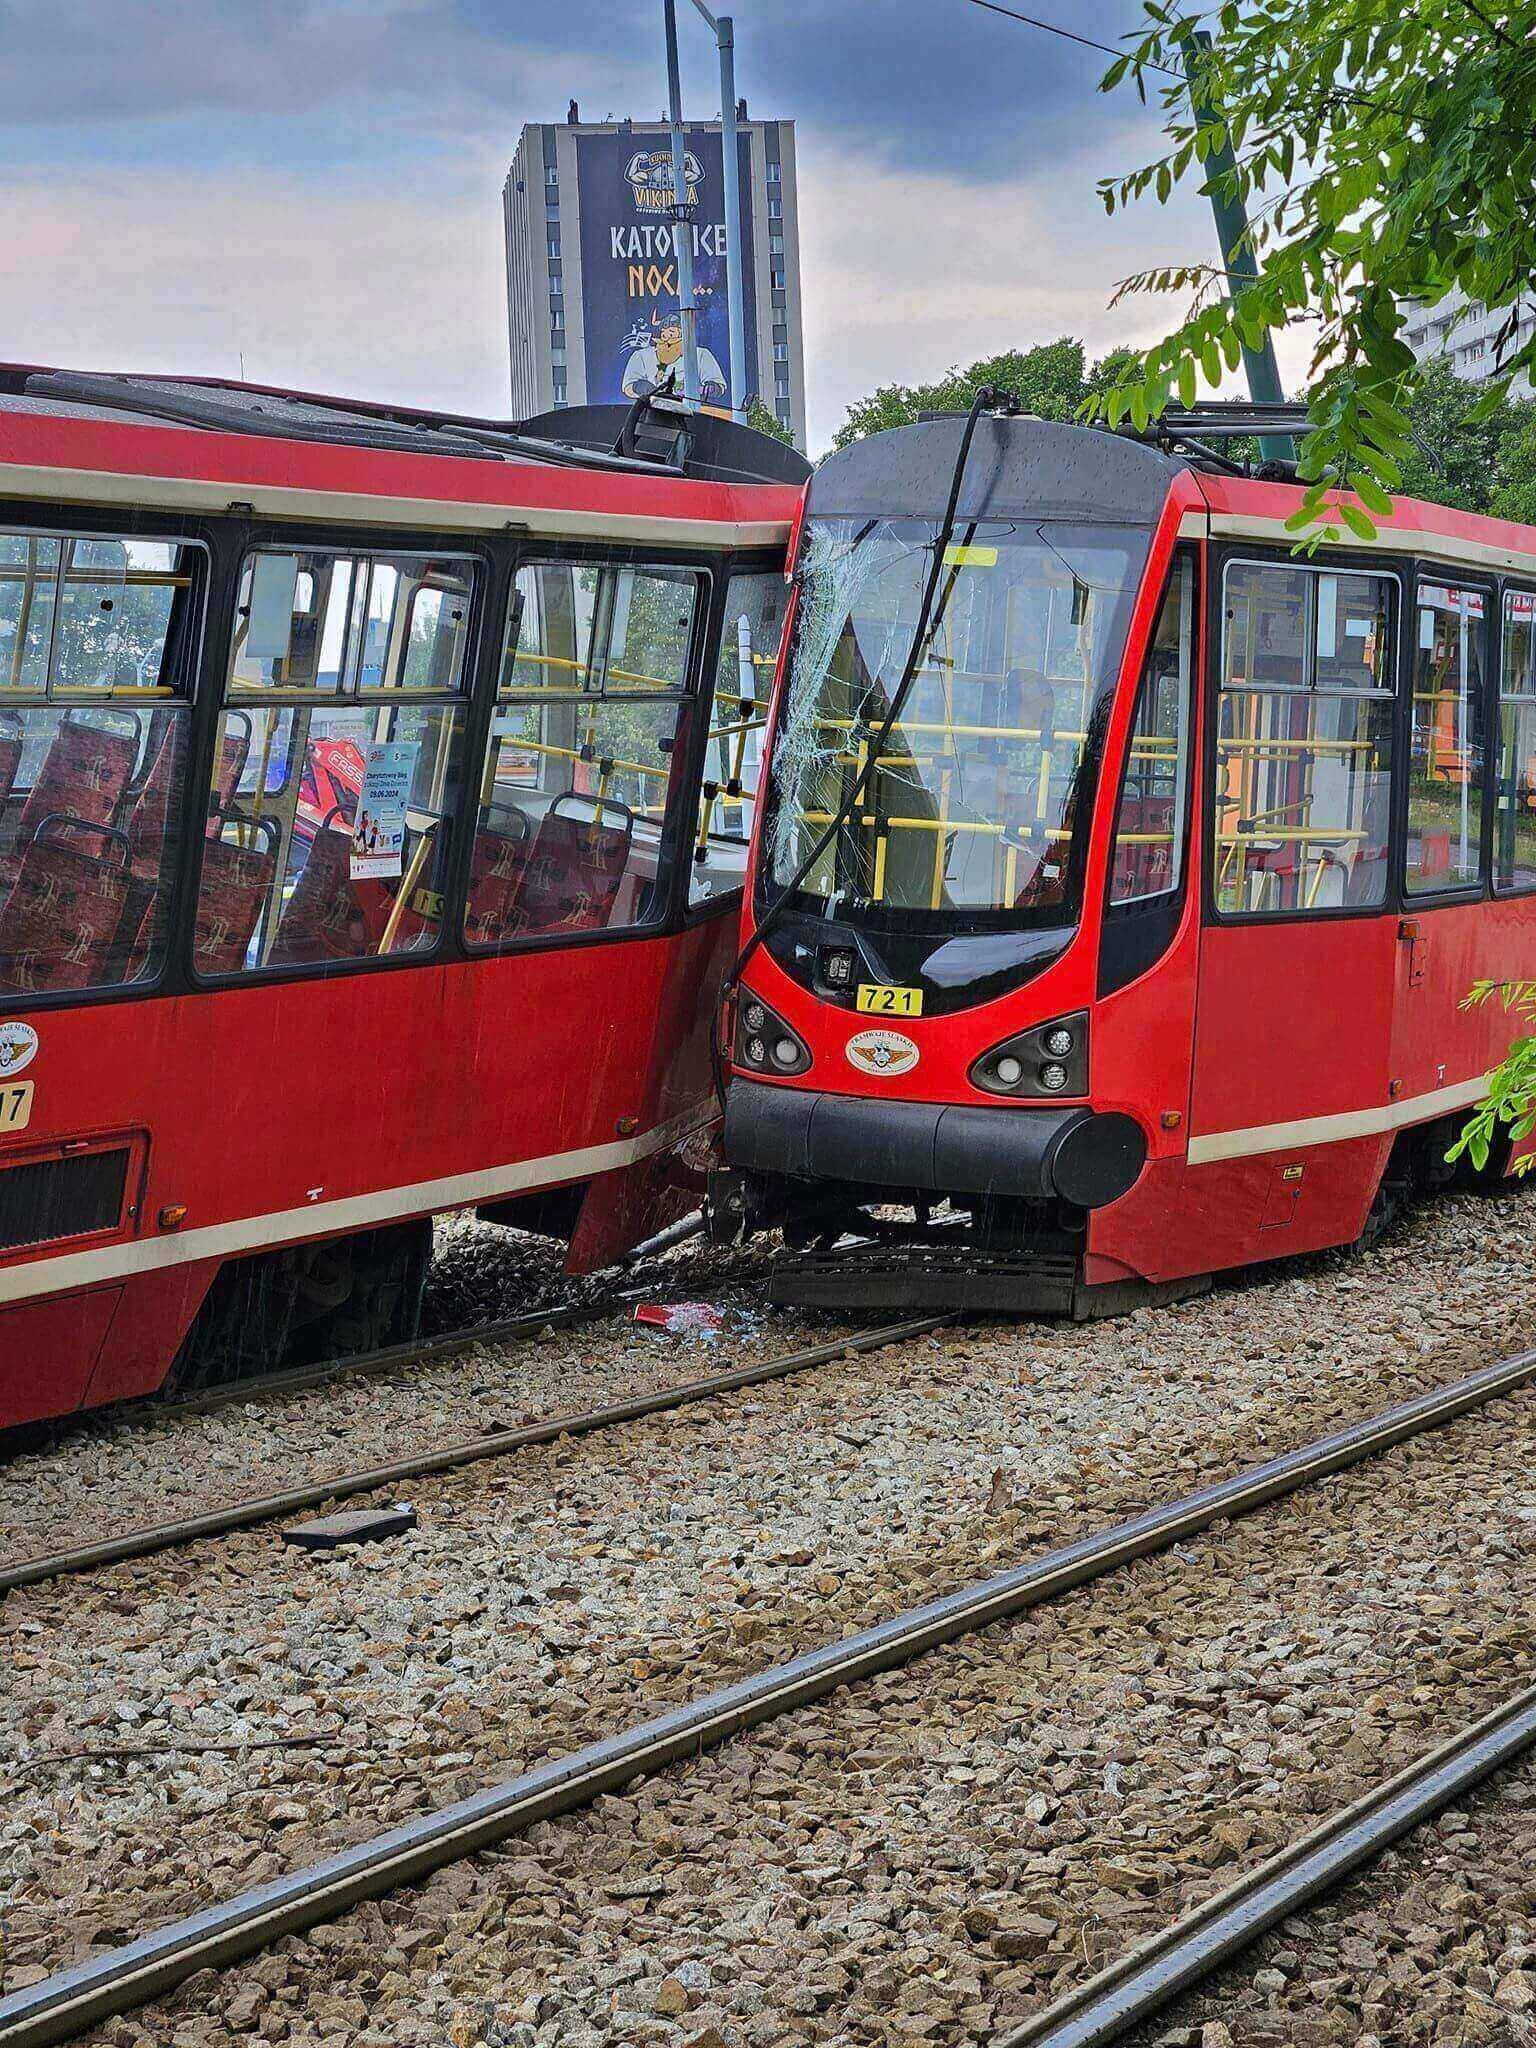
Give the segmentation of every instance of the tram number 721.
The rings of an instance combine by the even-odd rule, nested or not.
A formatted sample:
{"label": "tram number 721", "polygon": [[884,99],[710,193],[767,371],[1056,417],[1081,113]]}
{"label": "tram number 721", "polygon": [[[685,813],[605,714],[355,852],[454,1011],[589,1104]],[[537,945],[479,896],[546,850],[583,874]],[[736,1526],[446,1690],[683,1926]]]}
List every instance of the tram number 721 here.
{"label": "tram number 721", "polygon": [[921,988],[874,984],[860,984],[856,991],[856,1007],[859,1012],[881,1015],[913,1017],[922,1014],[923,992]]}

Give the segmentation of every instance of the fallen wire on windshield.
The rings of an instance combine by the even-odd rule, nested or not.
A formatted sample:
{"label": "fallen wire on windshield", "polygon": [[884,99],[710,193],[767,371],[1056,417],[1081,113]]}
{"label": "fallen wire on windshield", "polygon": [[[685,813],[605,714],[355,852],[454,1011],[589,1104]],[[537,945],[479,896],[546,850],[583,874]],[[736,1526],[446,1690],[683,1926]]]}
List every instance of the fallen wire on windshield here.
{"label": "fallen wire on windshield", "polygon": [[[877,526],[851,541],[843,533],[812,527],[805,543],[801,607],[781,729],[775,744],[774,771],[779,797],[772,820],[772,872],[781,876],[793,874],[801,858],[798,842],[805,812],[819,807],[834,811],[844,796],[844,772],[851,734],[826,718],[825,684],[840,642],[862,598],[903,560],[920,551],[884,526]],[[911,628],[898,607],[888,622],[878,655],[862,664],[870,680],[885,680],[893,651],[904,653]]]}

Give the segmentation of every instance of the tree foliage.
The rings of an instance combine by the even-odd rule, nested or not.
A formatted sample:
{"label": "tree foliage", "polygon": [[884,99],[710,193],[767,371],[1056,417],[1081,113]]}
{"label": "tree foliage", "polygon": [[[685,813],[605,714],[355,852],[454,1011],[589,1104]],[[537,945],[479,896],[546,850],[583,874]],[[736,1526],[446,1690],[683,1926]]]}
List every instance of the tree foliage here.
{"label": "tree foliage", "polygon": [[928,384],[887,384],[851,406],[832,443],[839,449],[867,435],[914,422],[925,412],[966,411],[978,390],[988,385],[1015,396],[1024,410],[1051,420],[1066,421],[1078,415],[1085,404],[1108,392],[1136,361],[1133,350],[1120,348],[1089,365],[1081,340],[1066,337],[1023,350],[1011,350],[948,372],[941,378]]}
{"label": "tree foliage", "polygon": [[[1370,0],[1224,0],[1213,17],[1146,0],[1144,29],[1101,80],[1106,91],[1128,81],[1164,106],[1170,146],[1158,159],[1099,187],[1111,213],[1149,194],[1163,203],[1186,182],[1244,201],[1256,280],[1233,293],[1222,266],[1195,262],[1142,271],[1120,290],[1188,293],[1185,316],[1102,400],[1108,417],[1143,423],[1173,399],[1186,404],[1239,366],[1240,353],[1300,320],[1317,321],[1301,472],[1308,486],[1296,529],[1369,536],[1406,480],[1413,449],[1409,409],[1418,366],[1402,337],[1402,301],[1440,302],[1455,289],[1505,315],[1488,405],[1495,408],[1517,369],[1536,367],[1536,333],[1517,333],[1518,314],[1536,275],[1536,0],[1416,0],[1411,8]],[[1229,144],[1236,167],[1225,176],[1206,167]],[[1194,41],[1208,23],[1210,46]]]}
{"label": "tree foliage", "polygon": [[[1487,1163],[1502,1125],[1512,1143],[1518,1143],[1536,1129],[1536,1037],[1527,1033],[1514,1039],[1499,1067],[1490,1076],[1488,1095],[1481,1101],[1446,1156],[1452,1161],[1466,1154],[1480,1171]],[[1528,1025],[1536,1024],[1536,982],[1476,981],[1461,1004],[1464,1009],[1489,1007],[1497,997],[1504,1011]],[[1515,1161],[1514,1170],[1518,1175],[1531,1169],[1532,1159],[1527,1155]]]}
{"label": "tree foliage", "polygon": [[743,424],[789,446],[794,446],[794,435],[756,395],[748,399],[744,414]]}

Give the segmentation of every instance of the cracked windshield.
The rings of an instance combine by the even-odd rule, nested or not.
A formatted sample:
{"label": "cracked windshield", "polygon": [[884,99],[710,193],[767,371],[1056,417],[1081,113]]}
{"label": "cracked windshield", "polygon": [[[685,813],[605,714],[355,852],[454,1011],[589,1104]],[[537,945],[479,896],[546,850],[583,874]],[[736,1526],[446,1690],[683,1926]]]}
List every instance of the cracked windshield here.
{"label": "cracked windshield", "polygon": [[868,777],[855,811],[800,885],[826,911],[994,914],[1000,922],[1065,923],[1075,917],[1081,859],[1075,844],[1086,828],[1102,728],[1146,543],[1141,533],[1060,523],[992,522],[962,526],[946,549],[933,616],[902,711],[871,767],[869,758],[909,660],[936,533],[930,521],[821,519],[810,531],[787,713],[774,758],[773,878],[787,884],[868,766]]}

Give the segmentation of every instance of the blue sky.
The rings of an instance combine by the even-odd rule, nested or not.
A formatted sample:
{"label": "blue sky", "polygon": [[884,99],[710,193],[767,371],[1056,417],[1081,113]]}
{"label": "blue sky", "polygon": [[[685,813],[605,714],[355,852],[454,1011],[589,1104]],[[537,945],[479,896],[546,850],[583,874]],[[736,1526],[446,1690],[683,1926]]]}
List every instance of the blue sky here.
{"label": "blue sky", "polygon": [[[659,113],[666,91],[657,0],[165,0],[0,0],[0,176],[9,255],[0,286],[8,358],[239,374],[256,379],[502,412],[508,407],[499,189],[522,122],[561,118],[572,96],[588,118]],[[1098,94],[1102,57],[959,0],[737,0],[738,84],[754,111],[797,120],[812,447],[824,446],[850,399],[886,378],[919,379],[998,348],[1079,333],[1093,350],[1156,333],[1168,317],[1154,303],[1109,311],[1115,281],[1129,270],[1211,249],[1210,218],[1195,198],[1106,224],[1093,182],[1156,152],[1159,119],[1130,93]],[[1029,10],[1112,44],[1139,16],[1135,0],[1037,0]],[[711,41],[686,0],[681,0],[685,106],[703,118],[718,107]]]}

